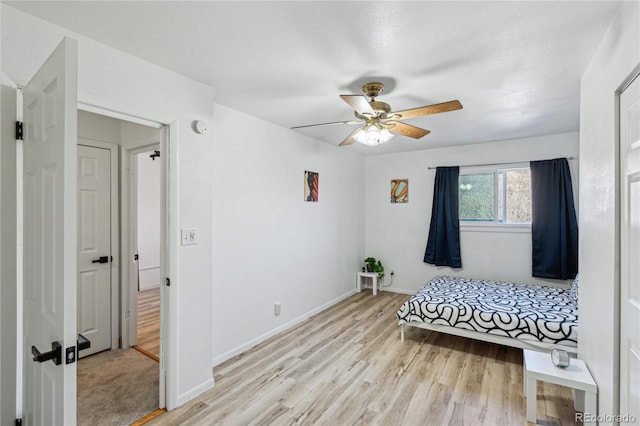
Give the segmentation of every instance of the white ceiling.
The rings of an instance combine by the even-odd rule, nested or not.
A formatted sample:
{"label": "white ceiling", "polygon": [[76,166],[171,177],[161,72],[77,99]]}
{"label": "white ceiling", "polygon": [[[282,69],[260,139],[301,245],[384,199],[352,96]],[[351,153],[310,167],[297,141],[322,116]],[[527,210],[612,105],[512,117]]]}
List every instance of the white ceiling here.
{"label": "white ceiling", "polygon": [[[465,106],[463,110],[406,120],[410,124],[429,129],[432,133],[417,141],[399,136],[379,147],[354,146],[343,148],[369,155],[575,131],[579,126],[579,82],[620,2],[616,1],[437,1],[409,2],[329,1],[267,2],[263,1],[195,2],[176,1],[98,2],[8,2],[11,6],[214,87],[218,102],[284,127],[353,119],[353,112],[338,94],[361,94],[362,83],[374,80],[385,82],[385,92],[377,99],[389,103],[395,111],[457,99]],[[333,145],[339,144],[356,126],[348,125],[295,130]]]}

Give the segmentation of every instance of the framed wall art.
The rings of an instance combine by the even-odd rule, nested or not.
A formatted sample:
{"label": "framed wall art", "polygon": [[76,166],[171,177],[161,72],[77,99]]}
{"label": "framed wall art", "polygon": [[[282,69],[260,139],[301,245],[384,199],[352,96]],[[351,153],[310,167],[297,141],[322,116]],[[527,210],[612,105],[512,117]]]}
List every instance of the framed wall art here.
{"label": "framed wall art", "polygon": [[391,186],[390,199],[391,203],[408,203],[408,179],[392,179],[391,182]]}
{"label": "framed wall art", "polygon": [[318,202],[319,175],[319,173],[310,171],[304,171],[304,200],[308,202]]}

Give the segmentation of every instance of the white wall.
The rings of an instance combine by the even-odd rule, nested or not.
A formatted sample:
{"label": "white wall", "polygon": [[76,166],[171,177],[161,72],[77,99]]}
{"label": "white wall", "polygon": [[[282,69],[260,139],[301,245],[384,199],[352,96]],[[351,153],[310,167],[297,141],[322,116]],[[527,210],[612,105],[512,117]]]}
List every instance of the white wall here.
{"label": "white wall", "polygon": [[[461,229],[460,239],[461,243],[462,268],[458,270],[424,263],[423,259],[428,236],[432,205],[435,170],[428,170],[428,167],[536,160],[575,156],[578,152],[578,133],[567,133],[541,137],[494,142],[371,157],[366,157],[366,255],[381,259],[385,267],[385,283],[390,283],[389,272],[393,270],[395,275],[391,289],[402,292],[413,293],[434,276],[443,274],[540,284],[563,283],[558,281],[531,278],[531,237],[530,228],[502,228],[489,231],[477,228]],[[390,204],[390,180],[409,178],[409,202],[405,204]],[[571,169],[576,205],[578,183],[577,158],[568,162]]]}
{"label": "white wall", "polygon": [[159,146],[161,137],[161,133],[160,129],[127,121],[121,120],[121,140],[122,146],[132,149],[154,144]]}
{"label": "white wall", "polygon": [[[164,123],[175,122],[177,131],[173,137],[171,171],[173,204],[171,215],[172,264],[169,273],[173,284],[169,289],[168,309],[177,321],[167,330],[171,343],[167,360],[170,370],[167,400],[170,408],[191,398],[214,384],[211,369],[212,279],[211,260],[213,251],[211,241],[212,199],[201,194],[212,194],[211,163],[213,135],[197,135],[190,128],[192,120],[211,121],[213,108],[213,89],[78,35],[16,10],[3,3],[0,26],[2,44],[1,55],[3,70],[17,84],[24,85],[65,35],[78,40],[78,55],[79,101]],[[179,247],[179,230],[181,226],[198,228],[202,237],[198,246]]]}
{"label": "white wall", "polygon": [[121,134],[121,120],[84,111],[78,111],[78,138],[81,138],[108,143],[115,145],[120,145],[122,137]]}
{"label": "white wall", "polygon": [[[214,108],[213,185],[213,364],[218,363],[256,343],[355,290],[355,276],[364,254],[364,161],[363,157],[306,137],[220,105]],[[319,199],[317,203],[303,201],[304,170],[319,172]],[[274,302],[282,303],[281,316],[274,316]]]}
{"label": "white wall", "polygon": [[618,333],[619,317],[619,210],[617,134],[618,124],[616,114],[617,98],[616,93],[622,84],[640,64],[640,2],[622,2],[619,11],[613,20],[581,82],[580,153],[581,198],[579,219],[580,235],[579,257],[580,271],[580,298],[579,302],[580,322],[579,356],[585,360],[599,385],[599,414],[617,414],[619,393],[618,373],[619,369]]}
{"label": "white wall", "polygon": [[146,290],[152,288],[160,287],[160,233],[161,229],[160,212],[160,192],[161,162],[159,158],[153,161],[150,157],[153,151],[137,154],[138,164],[138,185],[137,189],[138,233],[139,273],[140,290]]}
{"label": "white wall", "polygon": [[0,87],[0,226],[0,340],[0,411],[0,424],[5,425],[14,424],[16,416],[16,345],[17,341],[16,330],[17,313],[16,308],[16,178],[16,144],[14,134],[16,115],[16,89],[3,83]]}

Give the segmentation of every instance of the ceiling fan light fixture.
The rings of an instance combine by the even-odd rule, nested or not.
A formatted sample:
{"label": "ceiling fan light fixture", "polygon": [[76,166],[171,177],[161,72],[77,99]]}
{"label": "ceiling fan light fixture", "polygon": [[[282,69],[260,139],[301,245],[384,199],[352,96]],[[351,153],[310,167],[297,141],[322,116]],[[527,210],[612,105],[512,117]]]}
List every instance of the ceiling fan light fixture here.
{"label": "ceiling fan light fixture", "polygon": [[379,144],[380,142],[380,131],[377,126],[371,124],[367,126],[365,133],[365,144],[370,146],[374,146]]}
{"label": "ceiling fan light fixture", "polygon": [[377,123],[371,123],[360,129],[353,135],[353,139],[362,144],[370,146],[375,146],[386,142],[392,138],[393,134],[384,127]]}
{"label": "ceiling fan light fixture", "polygon": [[363,91],[371,100],[367,100],[365,96],[345,94],[339,97],[354,110],[356,120],[324,123],[292,127],[292,129],[343,124],[360,124],[364,126],[357,129],[341,142],[339,146],[347,146],[356,142],[370,146],[375,146],[387,142],[396,134],[415,139],[419,139],[427,135],[430,131],[404,123],[401,120],[463,109],[461,102],[457,100],[392,112],[390,105],[384,102],[376,101],[376,97],[383,91],[384,85],[379,82],[371,82],[363,85]]}

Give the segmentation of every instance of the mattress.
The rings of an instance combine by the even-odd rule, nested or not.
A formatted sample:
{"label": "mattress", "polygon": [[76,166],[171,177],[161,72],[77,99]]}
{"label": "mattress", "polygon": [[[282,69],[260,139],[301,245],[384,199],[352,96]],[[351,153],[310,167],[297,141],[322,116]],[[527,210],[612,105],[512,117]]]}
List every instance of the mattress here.
{"label": "mattress", "polygon": [[410,323],[420,322],[436,324],[529,341],[533,341],[577,347],[578,317],[577,306],[569,297],[570,290],[544,286],[529,285],[444,276],[440,276],[432,279],[405,302],[396,313],[400,325]]}

